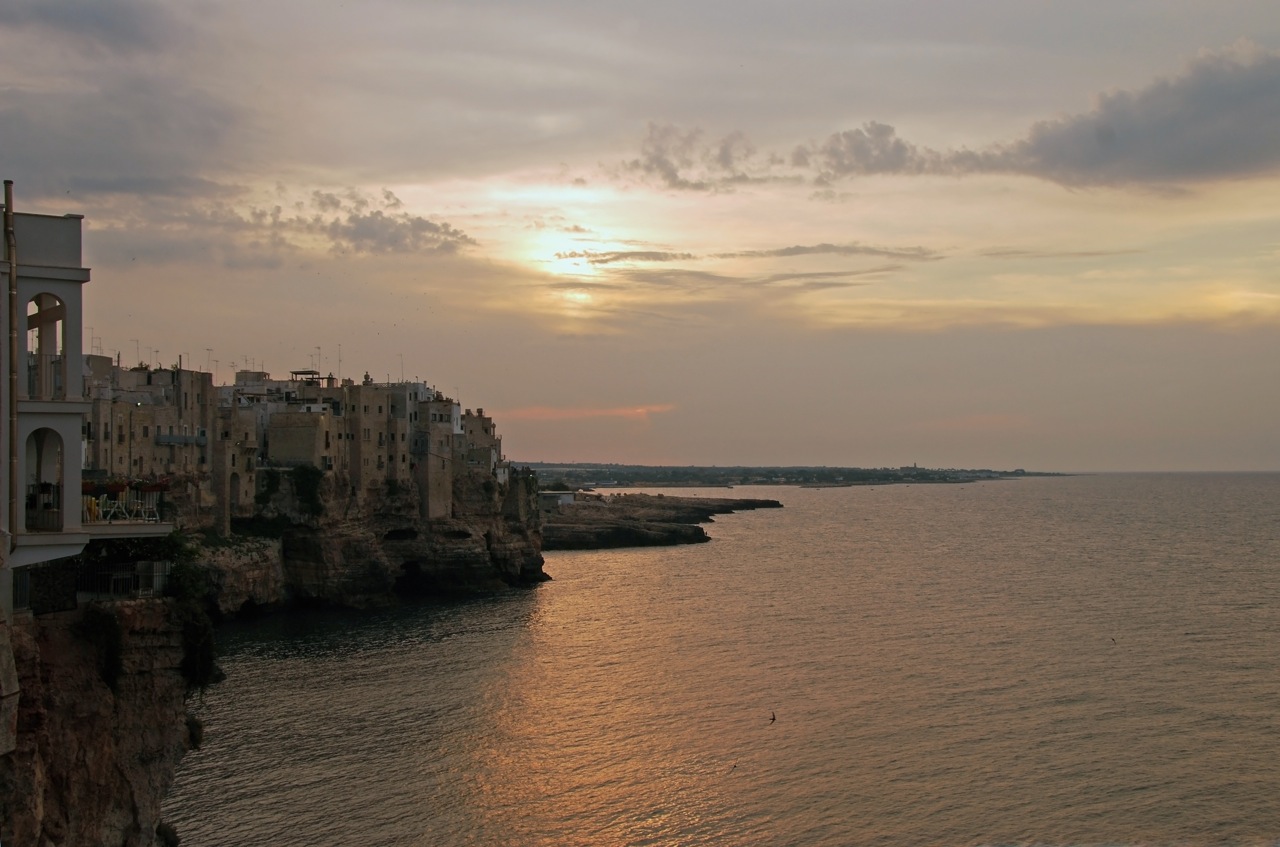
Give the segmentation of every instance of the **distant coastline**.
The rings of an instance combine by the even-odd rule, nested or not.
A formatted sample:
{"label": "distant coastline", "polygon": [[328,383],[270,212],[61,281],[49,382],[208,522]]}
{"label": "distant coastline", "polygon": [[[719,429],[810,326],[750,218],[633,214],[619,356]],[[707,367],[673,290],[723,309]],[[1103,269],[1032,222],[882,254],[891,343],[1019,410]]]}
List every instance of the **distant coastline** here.
{"label": "distant coastline", "polygon": [[553,463],[512,461],[512,465],[527,467],[536,472],[543,489],[680,488],[698,487],[717,488],[771,485],[813,487],[849,487],[859,485],[877,485],[923,483],[950,483],[1070,475],[1052,472],[990,469],[927,468],[914,465],[888,468],[784,466],[655,466],[585,463]]}

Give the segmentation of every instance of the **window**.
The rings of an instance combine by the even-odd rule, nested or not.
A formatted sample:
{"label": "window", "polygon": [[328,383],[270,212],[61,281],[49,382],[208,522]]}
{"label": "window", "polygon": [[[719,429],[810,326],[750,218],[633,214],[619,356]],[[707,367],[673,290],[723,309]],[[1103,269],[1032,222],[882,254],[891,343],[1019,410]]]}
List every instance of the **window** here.
{"label": "window", "polygon": [[145,438],[149,436],[149,427],[146,425],[142,425],[142,437]]}

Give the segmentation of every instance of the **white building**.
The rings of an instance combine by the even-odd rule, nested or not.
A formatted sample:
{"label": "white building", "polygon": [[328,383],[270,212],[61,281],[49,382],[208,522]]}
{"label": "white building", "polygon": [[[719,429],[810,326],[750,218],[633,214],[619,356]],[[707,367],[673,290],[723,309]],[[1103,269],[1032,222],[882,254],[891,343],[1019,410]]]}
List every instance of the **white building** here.
{"label": "white building", "polygon": [[91,538],[168,534],[173,528],[154,519],[105,520],[81,493],[82,429],[90,406],[84,391],[82,336],[82,287],[91,277],[81,258],[81,215],[6,214],[0,265],[0,315],[16,350],[0,344],[0,434],[6,460],[0,464],[0,607],[11,616],[16,598],[22,606],[25,567],[80,553]]}

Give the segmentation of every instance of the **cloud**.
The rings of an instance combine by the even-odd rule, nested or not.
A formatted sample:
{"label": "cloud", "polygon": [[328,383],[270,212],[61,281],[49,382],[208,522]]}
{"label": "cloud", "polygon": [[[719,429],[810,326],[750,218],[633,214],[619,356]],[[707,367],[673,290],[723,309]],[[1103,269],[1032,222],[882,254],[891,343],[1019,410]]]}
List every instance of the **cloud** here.
{"label": "cloud", "polygon": [[397,196],[385,189],[377,198],[348,189],[342,192],[314,190],[305,201],[264,206],[250,204],[243,206],[220,200],[197,204],[178,199],[149,204],[147,221],[133,221],[91,229],[92,244],[110,261],[176,262],[185,260],[218,261],[228,268],[277,267],[282,256],[325,248],[335,254],[373,255],[400,254],[453,254],[478,243],[470,236],[449,224],[404,211]]}
{"label": "cloud", "polygon": [[713,258],[730,259],[753,258],[775,258],[825,254],[846,256],[853,255],[862,255],[923,261],[932,261],[944,258],[941,254],[923,247],[897,248],[876,247],[855,243],[841,244],[822,243],[813,245],[799,245],[763,250],[753,250],[715,254]]}
{"label": "cloud", "polygon": [[1244,42],[1232,48],[1199,56],[1178,77],[1160,80],[1137,92],[1121,91],[1102,95],[1091,112],[1036,123],[1025,138],[989,157],[979,157],[979,167],[1005,169],[1069,185],[1173,184],[1249,176],[1278,170],[1280,162],[1280,54],[1265,52]]}
{"label": "cloud", "polygon": [[1220,179],[1241,178],[1280,170],[1280,68],[1280,54],[1265,52],[1246,42],[1222,51],[1206,53],[1191,61],[1177,77],[1160,79],[1137,91],[1117,91],[1099,96],[1092,111],[1034,123],[1024,138],[975,151],[965,149],[940,152],[901,139],[892,126],[875,122],[829,136],[825,141],[796,148],[791,158],[792,165],[810,170],[819,182],[876,174],[925,174],[954,175],[1004,173],[1033,177],[1067,186],[1170,186]]}
{"label": "cloud", "polygon": [[635,251],[562,251],[555,254],[556,259],[581,259],[594,266],[601,266],[619,263],[660,263],[701,260],[705,258],[718,259],[761,259],[816,255],[828,255],[851,256],[861,255],[902,260],[933,261],[943,258],[941,254],[923,247],[894,248],[869,246],[857,243],[839,244],[822,243],[811,245],[799,245],[759,250],[749,250],[708,254],[704,256],[687,252],[651,250]]}
{"label": "cloud", "polygon": [[742,184],[794,179],[791,175],[775,172],[780,159],[773,155],[762,157],[743,131],[734,131],[717,140],[706,142],[700,129],[685,129],[676,125],[650,122],[643,140],[639,158],[625,162],[617,169],[620,174],[637,174],[671,189],[699,191],[724,191]]}
{"label": "cloud", "polygon": [[703,191],[725,190],[747,182],[803,180],[821,187],[820,198],[834,197],[829,186],[837,181],[877,175],[935,175],[1016,174],[1068,186],[1165,187],[1280,172],[1280,168],[1280,53],[1266,51],[1246,41],[1223,50],[1203,53],[1191,61],[1175,77],[1158,79],[1141,89],[1100,94],[1090,111],[1034,122],[1024,137],[975,149],[936,150],[901,137],[894,126],[874,120],[793,147],[789,155],[760,154],[740,131],[717,142],[705,142],[700,130],[650,124],[640,158],[625,164],[623,170],[658,179],[666,188]]}
{"label": "cloud", "polygon": [[668,413],[676,409],[675,404],[651,404],[651,405],[598,408],[560,408],[541,406],[528,407],[502,411],[500,415],[503,420],[546,421],[563,421],[604,418],[621,418],[635,420],[647,420],[652,415]]}
{"label": "cloud", "polygon": [[38,29],[44,34],[72,41],[79,49],[88,46],[119,53],[157,50],[172,46],[176,34],[180,31],[168,5],[140,0],[8,0],[0,6],[0,26]]}
{"label": "cloud", "polygon": [[620,262],[662,262],[691,260],[696,258],[694,254],[688,253],[657,251],[611,251],[605,252],[583,251],[556,252],[555,259],[582,259],[593,265],[605,265]]}
{"label": "cloud", "polygon": [[20,190],[25,199],[59,197],[69,192],[208,195],[229,190],[204,175],[220,167],[227,135],[240,119],[238,109],[217,97],[177,80],[127,73],[83,88],[27,89],[14,87],[0,89],[0,146],[8,169],[21,176]]}

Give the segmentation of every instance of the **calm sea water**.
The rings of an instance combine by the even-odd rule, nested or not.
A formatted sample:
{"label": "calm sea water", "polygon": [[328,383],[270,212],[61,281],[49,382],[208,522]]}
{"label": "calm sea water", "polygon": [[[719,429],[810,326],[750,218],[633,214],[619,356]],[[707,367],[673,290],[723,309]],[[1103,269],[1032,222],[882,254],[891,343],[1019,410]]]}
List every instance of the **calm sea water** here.
{"label": "calm sea water", "polygon": [[736,489],[733,496],[779,497],[787,508],[725,516],[710,528],[714,542],[693,547],[551,554],[546,567],[556,581],[486,601],[372,614],[315,614],[274,618],[225,631],[227,681],[209,692],[199,712],[206,722],[206,746],[185,759],[165,811],[188,845],[663,845],[1280,844],[1280,475],[1091,475],[974,484],[833,489]]}

